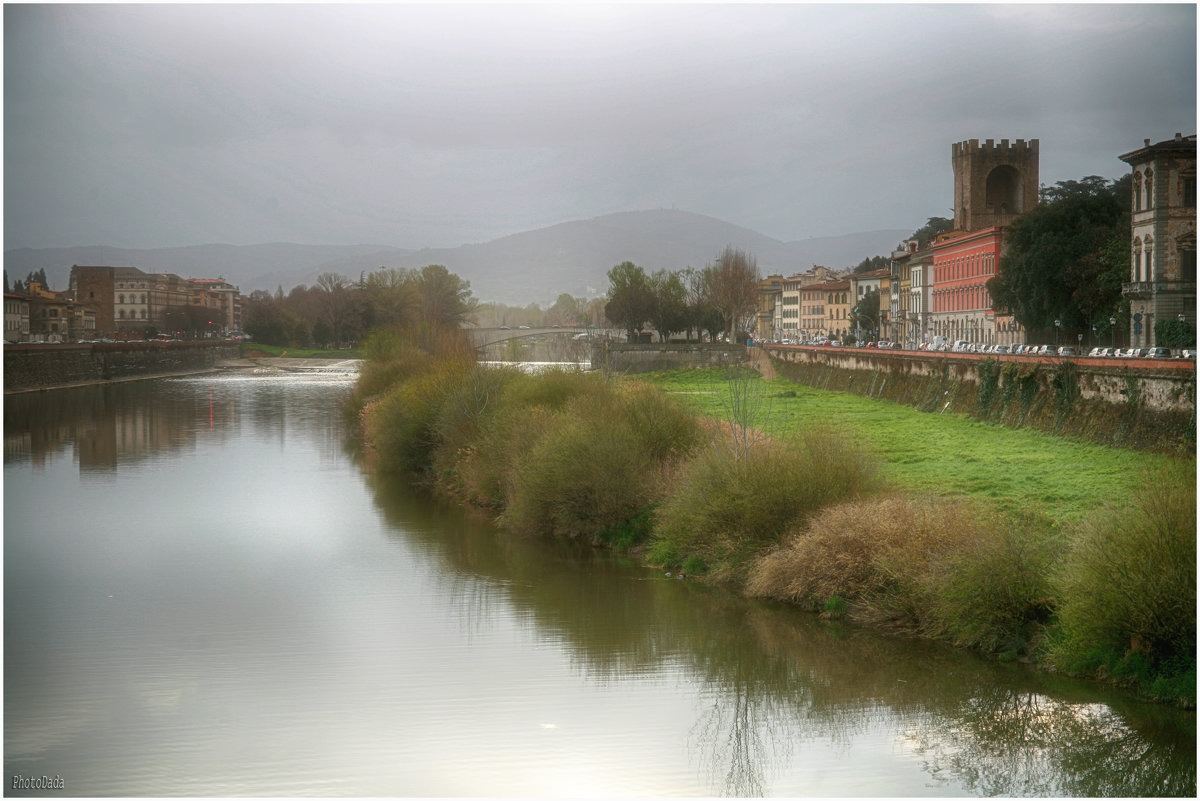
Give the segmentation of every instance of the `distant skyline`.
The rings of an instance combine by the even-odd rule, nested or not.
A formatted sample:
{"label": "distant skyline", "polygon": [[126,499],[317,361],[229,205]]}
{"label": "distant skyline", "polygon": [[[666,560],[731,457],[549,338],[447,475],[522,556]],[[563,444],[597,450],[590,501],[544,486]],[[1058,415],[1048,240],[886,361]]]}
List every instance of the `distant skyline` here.
{"label": "distant skyline", "polygon": [[952,216],[951,144],[965,139],[1040,139],[1042,184],[1097,175],[1114,180],[1129,170],[1117,157],[1144,143],[1196,132],[1196,6],[1184,3],[1101,5],[597,4],[489,5],[4,5],[4,249],[103,245],[150,248],[216,243],[383,244],[412,249],[456,246],[619,211],[676,208],[718,218],[786,242],[874,229],[916,229],[931,216]]}

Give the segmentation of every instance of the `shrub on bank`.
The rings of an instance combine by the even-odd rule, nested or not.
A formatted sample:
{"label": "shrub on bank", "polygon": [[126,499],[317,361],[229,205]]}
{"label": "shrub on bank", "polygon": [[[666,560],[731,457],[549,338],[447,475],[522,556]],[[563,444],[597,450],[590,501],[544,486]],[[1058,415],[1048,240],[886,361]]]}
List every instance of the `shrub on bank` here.
{"label": "shrub on bank", "polygon": [[1193,462],[1179,461],[1145,477],[1132,505],[1104,509],[1080,526],[1055,580],[1061,600],[1058,634],[1048,656],[1057,666],[1071,673],[1097,673],[1139,684],[1143,690],[1159,696],[1194,697],[1196,630],[1196,490]]}
{"label": "shrub on bank", "polygon": [[425,373],[444,362],[452,362],[464,370],[475,363],[474,354],[463,334],[456,330],[437,332],[420,327],[392,327],[375,328],[363,343],[364,362],[346,410],[352,419],[360,413],[367,403],[379,398],[391,388],[402,382]]}
{"label": "shrub on bank", "polygon": [[432,465],[438,444],[434,425],[446,399],[475,368],[455,361],[439,361],[430,364],[425,371],[395,385],[379,400],[364,408],[364,436],[381,470],[391,472],[409,472],[423,477]]}
{"label": "shrub on bank", "polygon": [[459,469],[461,462],[471,454],[472,450],[486,434],[501,405],[501,399],[509,386],[524,379],[524,375],[517,368],[488,368],[476,366],[462,374],[461,379],[448,388],[432,425],[435,447],[432,457],[433,476],[439,485],[456,492],[462,489]]}
{"label": "shrub on bank", "polygon": [[827,429],[811,429],[786,442],[762,440],[750,447],[741,458],[733,458],[731,448],[719,438],[683,467],[671,493],[658,510],[650,559],[666,566],[703,565],[719,580],[742,580],[751,559],[779,541],[787,528],[827,504],[872,493],[880,486],[873,460],[854,442]]}
{"label": "shrub on bank", "polygon": [[655,388],[627,385],[617,388],[598,383],[589,394],[574,397],[552,416],[541,433],[515,463],[507,485],[506,507],[501,522],[515,530],[574,539],[596,540],[605,531],[609,539],[633,542],[644,531],[648,509],[664,496],[667,472],[673,459],[690,451],[699,438],[699,424],[686,412]]}
{"label": "shrub on bank", "polygon": [[886,497],[854,501],[824,509],[792,532],[788,542],[757,560],[747,585],[749,594],[786,600],[817,611],[835,597],[849,602],[852,616],[874,622],[897,625],[988,652],[1014,656],[1030,650],[1052,608],[1049,567],[1056,551],[1049,522],[1003,518],[969,502],[936,498]]}
{"label": "shrub on bank", "polygon": [[[479,413],[474,436],[470,441],[453,440],[438,461],[443,488],[473,504],[489,509],[503,510],[512,473],[529,448],[540,439],[558,409],[571,399],[607,389],[599,377],[566,370],[550,370],[534,375],[503,369],[504,379],[495,379],[495,392],[488,391],[486,406]],[[495,368],[478,368],[487,374]]]}

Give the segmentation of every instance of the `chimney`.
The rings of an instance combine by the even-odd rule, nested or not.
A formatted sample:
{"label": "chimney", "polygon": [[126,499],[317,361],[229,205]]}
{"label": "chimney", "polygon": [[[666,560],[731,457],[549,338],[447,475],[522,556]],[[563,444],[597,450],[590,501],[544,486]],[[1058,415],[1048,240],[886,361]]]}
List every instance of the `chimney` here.
{"label": "chimney", "polygon": [[1150,142],[1151,143],[1149,138],[1144,139],[1144,141],[1145,146],[1150,146]]}
{"label": "chimney", "polygon": [[1182,143],[1183,140],[1181,132],[1177,132],[1174,138],[1176,143]]}

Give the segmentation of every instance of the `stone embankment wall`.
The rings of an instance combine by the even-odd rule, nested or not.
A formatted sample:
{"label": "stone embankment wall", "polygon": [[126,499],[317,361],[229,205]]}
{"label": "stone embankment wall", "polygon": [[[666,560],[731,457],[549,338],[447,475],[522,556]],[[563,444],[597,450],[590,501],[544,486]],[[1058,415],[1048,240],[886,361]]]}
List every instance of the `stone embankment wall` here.
{"label": "stone embankment wall", "polygon": [[239,357],[239,344],[230,342],[191,342],[171,343],[148,342],[144,343],[121,343],[10,345],[4,346],[4,391],[9,392],[201,371],[215,368],[222,361]]}
{"label": "stone embankment wall", "polygon": [[1060,435],[1077,436],[1111,445],[1194,454],[1196,446],[1196,374],[1194,361],[1162,360],[1135,362],[1119,359],[1044,359],[1040,358],[854,349],[769,347],[768,351],[779,374],[804,385],[890,400],[931,412],[961,414],[1013,427],[1031,427]]}
{"label": "stone embankment wall", "polygon": [[703,343],[681,344],[633,344],[602,342],[592,346],[591,363],[593,369],[603,369],[607,372],[622,374],[649,372],[674,369],[710,367],[743,364],[750,361],[745,346]]}

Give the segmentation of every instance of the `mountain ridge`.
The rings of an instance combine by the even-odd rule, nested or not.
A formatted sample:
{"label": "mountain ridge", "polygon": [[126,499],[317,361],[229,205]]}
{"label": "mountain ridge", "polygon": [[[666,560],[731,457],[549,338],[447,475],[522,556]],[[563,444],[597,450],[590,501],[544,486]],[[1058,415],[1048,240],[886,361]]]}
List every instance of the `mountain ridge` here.
{"label": "mountain ridge", "polygon": [[313,284],[320,273],[337,272],[353,279],[384,266],[410,268],[440,263],[469,282],[476,299],[518,305],[551,303],[558,295],[593,296],[606,291],[608,269],[622,261],[632,261],[650,271],[707,266],[727,245],[746,251],[756,258],[760,273],[790,275],[820,264],[835,269],[849,268],[866,258],[888,253],[911,232],[898,229],[879,230],[785,242],[716,218],[679,210],[618,212],[582,220],[567,221],[478,243],[448,248],[407,249],[382,244],[310,245],[277,242],[246,245],[211,244],[149,249],[132,249],[103,246],[5,250],[5,268],[11,281],[43,268],[53,288],[66,289],[73,264],[100,264],[136,267],[146,272],[170,272],[186,277],[224,277],[247,294],[256,289],[268,290]]}

